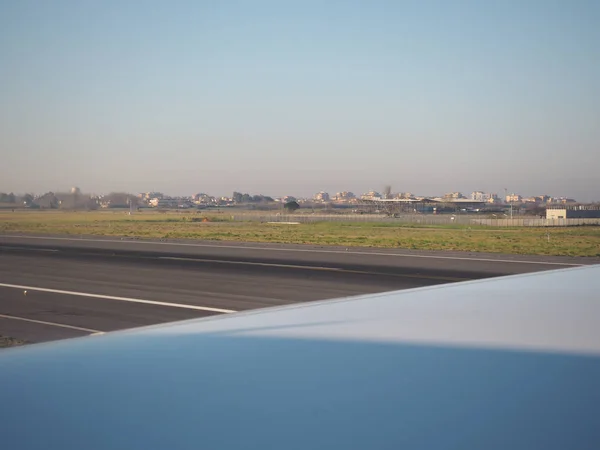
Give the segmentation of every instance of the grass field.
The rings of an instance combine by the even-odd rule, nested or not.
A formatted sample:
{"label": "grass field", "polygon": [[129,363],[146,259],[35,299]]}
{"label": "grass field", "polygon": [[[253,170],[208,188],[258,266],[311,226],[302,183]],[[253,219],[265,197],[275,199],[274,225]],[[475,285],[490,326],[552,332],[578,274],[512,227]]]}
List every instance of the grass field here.
{"label": "grass field", "polygon": [[[325,222],[291,225],[228,221],[225,214],[166,213],[144,212],[130,216],[123,212],[103,211],[99,212],[25,211],[12,212],[3,210],[0,214],[0,234],[17,233],[122,236],[148,238],[168,238],[287,243],[416,249],[490,252],[524,254],[579,256],[600,256],[600,227],[542,228],[495,229],[487,227],[449,226],[438,227],[434,226],[416,228],[414,224],[380,223]],[[209,221],[203,222],[205,216]]]}

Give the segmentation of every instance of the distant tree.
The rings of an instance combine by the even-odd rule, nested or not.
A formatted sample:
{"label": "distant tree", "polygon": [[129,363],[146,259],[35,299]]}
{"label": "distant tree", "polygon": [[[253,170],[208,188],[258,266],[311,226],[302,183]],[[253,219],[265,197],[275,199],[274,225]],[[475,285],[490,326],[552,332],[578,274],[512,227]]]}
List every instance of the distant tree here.
{"label": "distant tree", "polygon": [[75,200],[73,194],[69,193],[61,192],[59,192],[55,194],[59,207],[59,208],[64,209],[69,209],[67,210],[75,209],[76,203],[75,205]]}
{"label": "distant tree", "polygon": [[34,200],[34,203],[30,206],[33,207],[36,205],[41,208],[46,209],[53,209],[59,207],[59,202],[53,192],[49,192]]}
{"label": "distant tree", "polygon": [[31,206],[31,203],[32,205],[34,199],[33,195],[29,194],[25,194],[22,198],[23,203],[27,206]]}
{"label": "distant tree", "polygon": [[251,201],[255,203],[266,203],[275,201],[271,197],[260,194],[258,195],[256,195],[252,196],[252,200]]}
{"label": "distant tree", "polygon": [[242,195],[242,199],[241,202],[244,203],[250,203],[252,201],[252,197],[249,194],[245,193]]}
{"label": "distant tree", "polygon": [[297,201],[289,201],[291,202],[287,202],[284,206],[284,208],[288,213],[292,213],[301,207],[300,206]]}
{"label": "distant tree", "polygon": [[82,207],[88,210],[96,210],[100,207],[99,202],[97,198],[93,197],[87,197],[89,198],[85,198],[82,202]]}
{"label": "distant tree", "polygon": [[234,203],[242,203],[243,194],[238,192],[233,192],[232,199]]}
{"label": "distant tree", "polygon": [[534,204],[530,206],[527,206],[525,210],[526,214],[539,216],[543,217],[546,213],[546,206]]}
{"label": "distant tree", "polygon": [[16,198],[15,194],[11,192],[11,193],[8,194],[7,198],[7,202],[10,203],[16,203]]}
{"label": "distant tree", "polygon": [[125,208],[130,206],[130,202],[134,204],[134,207],[137,203],[137,198],[133,195],[123,192],[112,192],[104,197],[104,201],[108,208]]}
{"label": "distant tree", "polygon": [[390,199],[392,198],[391,193],[391,187],[390,185],[386,185],[384,188],[383,194],[383,198],[386,199]]}

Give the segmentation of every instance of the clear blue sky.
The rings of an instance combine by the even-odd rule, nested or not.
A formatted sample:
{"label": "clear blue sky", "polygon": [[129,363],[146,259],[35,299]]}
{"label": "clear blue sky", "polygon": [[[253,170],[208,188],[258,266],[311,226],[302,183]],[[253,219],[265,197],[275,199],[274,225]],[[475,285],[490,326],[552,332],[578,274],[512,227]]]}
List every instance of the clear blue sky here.
{"label": "clear blue sky", "polygon": [[525,194],[567,195],[582,200],[600,200],[600,1],[404,1],[250,0],[244,1],[0,0],[0,191],[56,191],[76,185],[89,192],[161,190],[173,194],[211,193],[220,195],[238,191],[276,195],[309,195],[319,190],[359,192],[392,184],[393,190],[428,195],[457,190],[516,191]]}

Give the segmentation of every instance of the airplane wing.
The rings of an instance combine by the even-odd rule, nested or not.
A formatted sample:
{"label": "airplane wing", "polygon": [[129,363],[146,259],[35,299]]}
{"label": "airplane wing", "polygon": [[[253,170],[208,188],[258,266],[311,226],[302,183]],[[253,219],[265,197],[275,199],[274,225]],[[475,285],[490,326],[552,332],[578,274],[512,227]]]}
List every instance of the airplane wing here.
{"label": "airplane wing", "polygon": [[475,281],[245,312],[5,350],[0,353],[0,420],[2,448],[10,449],[329,449],[600,449],[600,265]]}

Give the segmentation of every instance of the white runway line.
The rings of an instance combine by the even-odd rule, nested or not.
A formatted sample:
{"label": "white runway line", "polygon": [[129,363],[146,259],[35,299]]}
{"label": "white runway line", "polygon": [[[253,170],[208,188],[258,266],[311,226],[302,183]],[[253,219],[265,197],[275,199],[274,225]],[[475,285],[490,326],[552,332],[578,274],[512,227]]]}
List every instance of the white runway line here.
{"label": "white runway line", "polygon": [[46,325],[64,328],[96,334],[104,334],[104,332],[98,330],[80,327],[63,324],[32,319],[14,316],[8,315],[4,315],[0,314],[0,318],[16,320]]}
{"label": "white runway line", "polygon": [[0,238],[19,239],[30,239],[57,240],[77,242],[97,242],[146,245],[164,245],[190,247],[219,248],[245,250],[276,251],[282,252],[327,253],[334,254],[367,255],[394,257],[457,260],[502,263],[543,265],[562,266],[581,266],[585,264],[559,262],[520,260],[483,258],[431,255],[422,255],[378,252],[364,252],[352,250],[345,251],[339,250],[285,248],[246,246],[222,245],[172,242],[161,242],[143,241],[103,239],[51,237],[2,235]]}
{"label": "white runway line", "polygon": [[321,271],[328,271],[342,273],[373,275],[381,275],[391,277],[426,279],[448,281],[452,282],[467,281],[472,280],[469,278],[437,276],[432,276],[416,274],[403,274],[380,272],[375,272],[356,270],[338,268],[315,266],[309,266],[285,264],[266,263],[239,261],[230,261],[206,259],[189,257],[173,257],[163,256],[156,259],[195,262],[205,262],[219,264],[242,265],[258,266],[299,269]]}
{"label": "white runway line", "polygon": [[160,256],[155,259],[180,261],[201,262],[235,265],[244,265],[268,267],[288,268],[312,270],[341,272],[345,271],[344,269],[318,266],[308,266],[288,264],[264,263],[259,262],[239,261],[216,260],[212,259],[196,258],[192,256],[188,257],[178,257]]}
{"label": "white runway line", "polygon": [[59,250],[55,249],[35,248],[25,247],[13,246],[9,248],[12,250],[32,251],[43,252],[50,252],[52,253],[59,252]]}
{"label": "white runway line", "polygon": [[237,312],[233,310],[185,304],[172,303],[123,297],[105,295],[88,293],[53,289],[31,286],[16,285],[12,284],[0,283],[0,287],[51,293],[79,296],[83,297],[103,299],[145,304],[170,307],[195,310],[222,313],[230,313]]}

